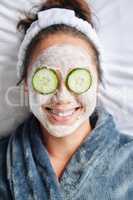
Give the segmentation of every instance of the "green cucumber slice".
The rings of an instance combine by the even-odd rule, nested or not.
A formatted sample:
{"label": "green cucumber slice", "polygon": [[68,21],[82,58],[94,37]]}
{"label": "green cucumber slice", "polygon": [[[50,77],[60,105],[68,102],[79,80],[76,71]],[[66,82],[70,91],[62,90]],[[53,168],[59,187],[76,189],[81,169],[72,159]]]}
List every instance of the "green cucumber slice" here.
{"label": "green cucumber slice", "polygon": [[52,69],[45,67],[40,67],[42,68],[38,68],[35,72],[32,79],[32,85],[35,91],[39,92],[41,94],[45,94],[45,95],[53,93],[57,88],[59,83],[58,78],[56,73],[57,72]]}
{"label": "green cucumber slice", "polygon": [[90,71],[85,68],[76,68],[71,71],[69,73],[66,80],[66,84],[69,89],[70,90],[75,93],[77,94],[81,94],[87,91],[91,86],[92,82],[92,78],[90,72]]}

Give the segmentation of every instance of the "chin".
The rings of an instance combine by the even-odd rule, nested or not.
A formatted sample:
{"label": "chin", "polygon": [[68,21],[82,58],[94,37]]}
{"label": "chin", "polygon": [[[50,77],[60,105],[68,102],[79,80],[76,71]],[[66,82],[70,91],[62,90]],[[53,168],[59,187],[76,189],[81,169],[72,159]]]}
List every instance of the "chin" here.
{"label": "chin", "polygon": [[78,129],[88,118],[87,116],[85,117],[86,116],[81,116],[81,118],[79,119],[74,123],[70,125],[66,124],[68,125],[56,125],[51,123],[47,120],[45,124],[44,123],[42,124],[45,129],[47,130],[50,135],[54,136],[59,138],[68,136],[73,134],[76,133],[76,132]]}
{"label": "chin", "polygon": [[69,127],[67,126],[69,125],[63,126],[65,125],[61,126],[62,125],[58,126],[52,125],[47,123],[47,125],[43,125],[46,130],[47,130],[49,134],[55,137],[58,137],[59,138],[68,136],[72,134],[76,131],[75,128]]}

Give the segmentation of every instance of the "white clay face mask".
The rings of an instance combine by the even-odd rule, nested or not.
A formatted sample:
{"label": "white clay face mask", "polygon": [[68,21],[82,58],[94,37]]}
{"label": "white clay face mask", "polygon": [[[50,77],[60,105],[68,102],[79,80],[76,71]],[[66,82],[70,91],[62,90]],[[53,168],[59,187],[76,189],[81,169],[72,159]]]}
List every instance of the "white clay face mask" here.
{"label": "white clay face mask", "polygon": [[[96,67],[92,64],[91,57],[88,52],[84,49],[80,47],[69,44],[58,44],[60,45],[55,45],[48,48],[43,51],[39,56],[31,67],[31,72],[30,70],[28,78],[29,96],[29,102],[31,111],[37,118],[43,126],[48,132],[50,134],[57,137],[64,137],[73,133],[87,120],[88,120],[94,110],[96,106],[97,94],[97,76]],[[41,67],[46,67],[53,70],[58,71],[60,75],[59,82],[61,82],[61,86],[54,92],[46,95],[41,94],[34,90],[32,82],[33,80],[33,76],[36,70]],[[70,71],[77,68],[89,69],[91,75],[92,81],[90,88],[82,94],[76,95],[69,90],[65,85],[64,81]]]}

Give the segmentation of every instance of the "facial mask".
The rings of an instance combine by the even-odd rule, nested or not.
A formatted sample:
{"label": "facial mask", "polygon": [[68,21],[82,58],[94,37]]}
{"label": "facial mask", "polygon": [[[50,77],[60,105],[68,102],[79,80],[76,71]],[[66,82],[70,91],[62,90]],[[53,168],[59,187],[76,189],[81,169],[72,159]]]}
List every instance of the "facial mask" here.
{"label": "facial mask", "polygon": [[[42,52],[31,67],[28,78],[29,96],[29,100],[30,108],[32,112],[37,118],[43,126],[48,132],[50,134],[57,137],[64,137],[73,133],[87,120],[88,120],[94,110],[96,105],[97,95],[97,74],[96,67],[92,63],[92,59],[88,52],[83,48],[69,44],[60,44],[49,47]],[[92,80],[92,84],[89,90],[83,94],[79,95],[75,95],[68,90],[65,86],[65,84],[62,84],[59,90],[52,94],[46,95],[42,95],[35,92],[32,86],[32,78],[35,71],[39,66],[46,66],[53,69],[58,71],[62,82],[65,78],[70,70],[78,67],[82,68],[87,68],[91,72]],[[83,106],[83,112],[75,118],[74,122],[69,124],[54,124],[50,121],[46,112],[44,108],[47,106],[54,106],[58,104],[67,104],[71,108],[78,105]]]}

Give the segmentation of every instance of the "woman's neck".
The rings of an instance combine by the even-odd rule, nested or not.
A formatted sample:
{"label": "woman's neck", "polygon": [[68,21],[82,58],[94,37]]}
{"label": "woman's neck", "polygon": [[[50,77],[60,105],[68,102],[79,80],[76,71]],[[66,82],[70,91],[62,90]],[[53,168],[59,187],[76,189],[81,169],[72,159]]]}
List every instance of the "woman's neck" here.
{"label": "woman's neck", "polygon": [[91,126],[89,120],[87,120],[73,133],[72,134],[65,137],[59,138],[55,137],[50,134],[41,126],[41,127],[43,134],[43,142],[45,146],[46,147],[49,154],[51,158],[62,160],[62,161],[69,160],[70,158],[78,148],[86,137],[87,136],[90,134],[91,130]]}

